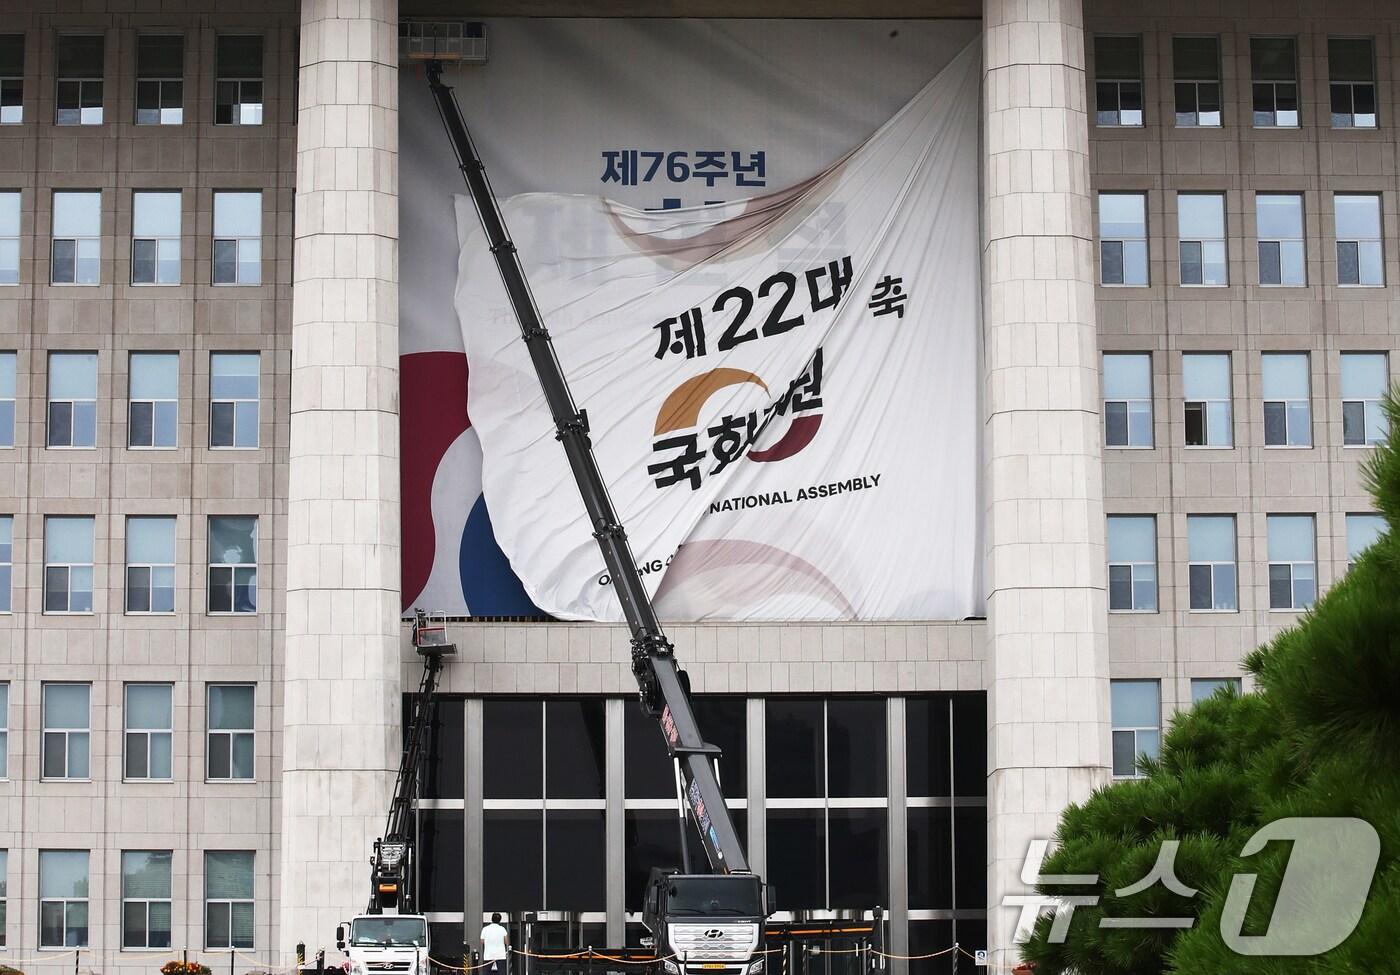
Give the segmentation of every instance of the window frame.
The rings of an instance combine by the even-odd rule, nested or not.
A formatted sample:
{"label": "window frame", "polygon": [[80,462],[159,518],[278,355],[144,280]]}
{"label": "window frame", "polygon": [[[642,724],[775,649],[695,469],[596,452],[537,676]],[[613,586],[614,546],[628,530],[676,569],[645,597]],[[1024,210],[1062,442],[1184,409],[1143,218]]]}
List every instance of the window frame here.
{"label": "window frame", "polygon": [[[173,907],[173,851],[146,849],[121,849],[120,854],[119,898],[120,908],[118,922],[119,926],[120,952],[167,952],[171,950],[174,938]],[[126,866],[127,855],[136,853],[163,853],[170,856],[170,874],[167,878],[169,885],[167,897],[128,897],[126,890],[127,871]],[[151,945],[151,931],[150,908],[152,904],[165,904],[171,915],[170,938],[172,944]],[[145,945],[127,944],[127,932],[126,917],[127,907],[132,904],[143,904]]]}
{"label": "window frame", "polygon": [[[1250,49],[1250,79],[1251,119],[1252,127],[1258,129],[1272,129],[1295,130],[1301,128],[1301,82],[1298,66],[1298,47],[1296,35],[1251,35],[1249,39]],[[1293,50],[1293,80],[1269,79],[1256,78],[1253,60],[1255,40],[1286,40],[1291,42]],[[1278,123],[1278,90],[1280,85],[1292,85],[1295,108],[1293,110],[1294,120],[1290,123]],[[1260,113],[1256,106],[1261,87],[1269,89],[1269,96],[1274,106],[1272,112]],[[1272,114],[1274,122],[1261,123],[1260,114]]]}
{"label": "window frame", "polygon": [[[8,768],[9,716],[11,701],[11,684],[9,680],[0,681],[0,782],[9,781]],[[0,921],[0,937],[3,937],[4,924]],[[3,876],[3,870],[0,870],[0,876]],[[4,941],[0,941],[1,947]]]}
{"label": "window frame", "polygon": [[[123,616],[173,616],[177,614],[178,516],[170,515],[126,515],[124,525],[124,583]],[[170,521],[172,529],[172,540],[175,550],[171,552],[172,562],[131,562],[132,525],[135,521]],[[144,610],[132,608],[132,571],[145,569],[147,574],[147,601],[149,606],[155,606],[155,569],[170,569],[171,610],[159,610],[149,608]]]}
{"label": "window frame", "polygon": [[[1268,535],[1268,520],[1277,517],[1303,517],[1309,520],[1311,527],[1312,557],[1311,561],[1275,559],[1271,551],[1267,552],[1267,581],[1270,612],[1289,613],[1303,612],[1314,606],[1320,594],[1318,574],[1316,514],[1293,512],[1275,512],[1266,515],[1266,549],[1270,547]],[[1288,567],[1289,573],[1290,606],[1275,606],[1273,598],[1273,571],[1276,567]],[[1300,579],[1297,569],[1304,566],[1311,568],[1312,600],[1299,606],[1297,587]]]}
{"label": "window frame", "polygon": [[[96,553],[96,516],[79,515],[75,516],[57,515],[45,515],[44,520],[44,541],[43,609],[41,615],[50,616],[93,616],[96,611],[96,595],[98,590],[95,577]],[[49,562],[47,549],[50,524],[57,519],[82,519],[88,521],[92,531],[92,563],[72,562]],[[75,610],[71,608],[73,604],[73,569],[88,569],[92,580],[91,588],[88,594],[92,605],[86,610]],[[49,609],[48,601],[49,585],[49,573],[51,569],[65,569],[65,588],[67,610]]]}
{"label": "window frame", "polygon": [[[1380,356],[1388,383],[1381,389],[1382,397],[1347,398],[1343,395],[1341,399],[1343,427],[1343,436],[1342,445],[1344,449],[1373,449],[1383,443],[1388,431],[1388,424],[1382,406],[1385,390],[1389,388],[1390,366],[1390,355],[1387,351],[1342,350],[1340,354],[1339,367],[1339,381],[1345,373],[1348,356]],[[1360,405],[1362,410],[1362,442],[1355,442],[1346,440],[1346,415],[1348,403]],[[1370,426],[1369,420],[1373,413],[1379,414],[1382,431],[1380,439],[1371,441],[1366,433]]]}
{"label": "window frame", "polygon": [[[1104,449],[1123,450],[1155,450],[1155,415],[1154,388],[1152,370],[1152,352],[1106,350],[1101,353],[1101,367],[1106,390],[1108,369],[1107,364],[1110,357],[1124,357],[1145,358],[1147,362],[1148,391],[1146,397],[1120,398],[1111,398],[1105,393],[1103,402]],[[1112,443],[1109,436],[1109,406],[1121,404],[1124,408],[1124,428],[1127,434],[1127,441],[1123,443]],[[1146,404],[1148,435],[1148,443],[1132,443],[1132,420],[1134,404]]]}
{"label": "window frame", "polygon": [[[1387,530],[1385,518],[1382,513],[1371,511],[1350,511],[1344,513],[1344,532],[1347,550],[1347,572],[1353,568],[1357,559],[1372,547],[1379,539],[1379,534],[1384,534]],[[1378,534],[1377,539],[1353,555],[1351,548],[1351,531],[1354,518],[1380,519],[1381,530]]]}
{"label": "window frame", "polygon": [[[1114,522],[1123,519],[1144,519],[1151,523],[1152,561],[1115,561],[1110,556],[1106,558],[1107,573],[1109,577],[1108,594],[1108,612],[1113,615],[1148,615],[1160,613],[1160,575],[1159,568],[1160,554],[1157,535],[1157,520],[1154,514],[1126,513],[1112,513],[1106,515],[1105,553],[1107,557],[1108,538]],[[1129,569],[1129,589],[1133,604],[1127,608],[1114,608],[1112,596],[1113,586],[1111,577],[1114,567]],[[1140,570],[1150,569],[1150,580],[1152,584],[1152,606],[1140,607],[1137,600],[1138,583],[1150,581],[1140,575]]]}
{"label": "window frame", "polygon": [[[40,718],[41,745],[40,750],[40,782],[92,782],[92,760],[92,682],[74,681],[41,681]],[[48,728],[48,714],[47,688],[56,686],[72,686],[87,688],[87,729]],[[72,741],[75,736],[86,737],[87,744],[88,775],[80,777],[68,776],[72,763]],[[51,774],[46,764],[47,744],[50,735],[60,735],[64,743],[64,756],[63,775]]]}
{"label": "window frame", "polygon": [[[63,127],[76,126],[99,126],[105,124],[105,100],[106,40],[105,33],[84,33],[77,31],[64,31],[57,34],[54,40],[54,125]],[[101,73],[95,77],[88,75],[64,75],[59,68],[59,48],[65,38],[94,37],[101,39],[102,61]],[[62,92],[64,84],[78,84],[78,121],[64,121],[62,112],[76,110],[63,108]],[[90,120],[83,119],[84,103],[94,84],[96,86],[97,98],[96,117]]]}
{"label": "window frame", "polygon": [[[1234,514],[1200,513],[1187,515],[1187,612],[1197,614],[1236,614],[1240,613],[1239,586],[1238,519]],[[1231,546],[1234,557],[1231,561],[1192,558],[1190,552],[1190,526],[1192,518],[1215,518],[1228,519],[1230,523]],[[1211,602],[1210,607],[1198,607],[1193,604],[1193,589],[1191,583],[1191,569],[1202,567],[1209,569]],[[1233,576],[1233,608],[1219,606],[1217,595],[1221,590],[1218,569],[1228,566]]]}
{"label": "window frame", "polygon": [[[46,434],[44,446],[46,450],[97,450],[97,431],[98,425],[97,412],[101,381],[101,371],[100,353],[77,350],[50,350],[46,362]],[[55,398],[53,394],[55,362],[69,356],[92,356],[94,360],[93,396],[80,398],[74,397]],[[76,426],[73,420],[79,404],[91,404],[93,417],[93,441],[90,445],[73,443]],[[54,422],[53,417],[54,405],[69,405],[69,443],[55,443],[53,439]]]}
{"label": "window frame", "polygon": [[[206,575],[206,615],[215,616],[254,617],[258,612],[258,553],[260,520],[258,515],[208,515],[206,521],[206,542],[208,571]],[[250,518],[253,523],[253,538],[252,542],[254,559],[253,563],[214,562],[212,547],[213,531],[212,520],[222,518]],[[229,610],[216,610],[212,608],[214,586],[214,573],[216,569],[229,571],[231,597]],[[239,570],[252,569],[253,608],[249,610],[236,610],[237,602]]]}
{"label": "window frame", "polygon": [[[1305,198],[1303,193],[1280,191],[1255,191],[1256,247],[1258,262],[1258,286],[1269,288],[1304,288],[1308,287],[1307,262],[1307,228]],[[1260,231],[1260,198],[1290,198],[1297,201],[1299,221],[1299,237],[1264,237]],[[1283,258],[1285,244],[1296,244],[1301,250],[1302,281],[1293,282],[1284,280],[1286,263]],[[1266,244],[1276,244],[1278,253],[1278,282],[1265,282],[1263,270],[1265,263],[1263,251]]]}
{"label": "window frame", "polygon": [[[1201,407],[1202,429],[1206,439],[1204,443],[1194,444],[1187,442],[1184,435],[1184,449],[1199,450],[1226,450],[1235,448],[1233,433],[1234,420],[1233,409],[1233,353],[1227,352],[1186,351],[1182,353],[1183,397],[1183,421],[1193,405]],[[1188,399],[1185,390],[1186,359],[1193,356],[1222,356],[1226,358],[1227,374],[1230,384],[1227,397],[1211,397],[1203,399]],[[1228,443],[1213,443],[1210,439],[1210,404],[1225,403]]]}
{"label": "window frame", "polygon": [[[1220,34],[1172,34],[1172,46],[1173,119],[1175,128],[1223,128],[1224,100],[1221,60],[1223,53]],[[1215,78],[1181,78],[1177,77],[1176,54],[1176,43],[1177,39],[1210,39],[1215,41]],[[1201,122],[1201,116],[1212,114],[1201,110],[1201,92],[1203,86],[1215,86],[1217,108],[1214,121]],[[1195,108],[1189,112],[1182,112],[1180,108],[1183,89],[1190,89]],[[1186,116],[1193,116],[1195,121],[1183,121]]]}
{"label": "window frame", "polygon": [[[74,849],[40,849],[39,854],[39,928],[38,951],[57,951],[66,953],[74,947],[84,948],[90,947],[92,926],[91,911],[91,851]],[[84,853],[87,858],[85,874],[90,896],[82,898],[46,898],[42,896],[43,853]],[[45,904],[61,904],[63,908],[63,938],[61,944],[45,944],[43,940],[44,924],[43,916]],[[68,936],[69,924],[69,909],[76,905],[82,905],[87,916],[86,930],[87,936],[81,945],[70,945]]]}
{"label": "window frame", "polygon": [[[206,951],[223,951],[254,950],[256,945],[256,918],[257,854],[255,850],[204,850],[203,924],[204,930],[203,944]],[[210,898],[209,893],[209,853],[245,853],[251,856],[251,878],[254,896],[247,898]],[[252,914],[250,927],[251,939],[248,944],[234,944],[233,909],[235,905],[246,905]],[[211,939],[210,909],[216,906],[227,909],[227,927],[230,945],[212,945]]]}
{"label": "window frame", "polygon": [[[173,732],[174,716],[173,683],[156,681],[129,681],[123,683],[122,782],[173,783],[174,779]],[[163,687],[170,693],[170,726],[166,728],[131,728],[132,711],[129,691],[134,687]],[[147,775],[134,777],[130,772],[128,757],[132,736],[143,736],[148,774],[151,767],[151,746],[153,738],[162,734],[169,740],[170,774],[166,776]]]}
{"label": "window frame", "polygon": [[[126,450],[152,450],[171,451],[179,449],[179,352],[164,350],[130,350],[128,357],[127,441]],[[137,356],[167,356],[175,359],[176,371],[176,388],[174,397],[151,398],[132,396],[132,378],[135,372],[133,365]],[[168,444],[155,444],[158,425],[156,419],[158,407],[163,404],[173,405],[175,412],[174,420],[175,442]],[[138,404],[149,404],[151,408],[150,429],[151,444],[136,444],[132,442],[136,427],[133,408]]]}
{"label": "window frame", "polygon": [[[1151,757],[1159,758],[1161,753],[1162,723],[1162,711],[1161,680],[1128,678],[1128,679],[1110,679],[1110,766],[1111,778],[1115,781],[1146,778],[1137,768],[1137,759],[1147,751],[1137,746],[1142,732],[1153,732],[1157,737],[1156,755]],[[1154,726],[1131,725],[1117,725],[1112,718],[1112,687],[1116,684],[1155,684],[1157,705],[1157,722]],[[1133,733],[1134,765],[1132,772],[1119,774],[1112,763],[1112,738],[1120,733]]]}
{"label": "window frame", "polygon": [[[88,234],[58,237],[52,221],[50,225],[50,249],[49,253],[50,271],[48,285],[52,287],[98,287],[102,285],[102,223],[103,191],[99,189],[56,188],[50,193],[51,213],[56,215],[58,196],[63,195],[95,195],[97,199],[97,235]],[[56,279],[56,272],[59,266],[56,250],[60,242],[73,242],[72,281],[60,281]],[[79,280],[79,268],[84,259],[80,253],[82,242],[95,243],[96,273],[92,280]]]}
{"label": "window frame", "polygon": [[[1096,196],[1097,212],[1097,229],[1099,240],[1097,250],[1099,264],[1097,286],[1111,288],[1151,288],[1151,268],[1148,204],[1148,190],[1100,190]],[[1137,197],[1142,203],[1142,235],[1138,237],[1115,236],[1111,237],[1104,236],[1103,211],[1103,200],[1104,196],[1117,197]],[[1123,281],[1114,282],[1106,281],[1104,271],[1106,264],[1104,259],[1105,247],[1109,244],[1118,244],[1122,255],[1121,261]],[[1128,280],[1127,244],[1141,242],[1143,258],[1142,279],[1141,283]]]}
{"label": "window frame", "polygon": [[[1229,234],[1227,193],[1222,191],[1177,191],[1177,202],[1178,256],[1178,286],[1185,288],[1226,288],[1230,287],[1229,253],[1228,246]],[[1181,202],[1183,198],[1216,198],[1220,205],[1221,237],[1194,237],[1188,238],[1183,236]],[[1218,244],[1221,251],[1221,267],[1225,275],[1221,281],[1207,281],[1207,265],[1206,250],[1208,244]],[[1201,273],[1201,279],[1198,283],[1185,281],[1185,271],[1187,264],[1183,250],[1192,243],[1199,248],[1200,256],[1198,263]]]}
{"label": "window frame", "polygon": [[[1190,678],[1191,703],[1193,707],[1214,695],[1220,686],[1233,685],[1237,696],[1244,693],[1242,678],[1237,676],[1221,677],[1222,678],[1194,677]],[[1196,689],[1198,684],[1210,683],[1217,685],[1210,693],[1201,697],[1197,697]]]}
{"label": "window frame", "polygon": [[[257,782],[257,735],[256,728],[257,686],[256,682],[224,681],[212,681],[205,684],[205,782],[225,784],[253,784]],[[212,698],[215,688],[236,688],[249,688],[252,697],[253,723],[247,727],[214,729],[211,725],[212,715]],[[251,767],[249,776],[235,776],[233,756],[235,736],[246,736],[251,750]],[[216,735],[227,739],[227,751],[229,758],[229,777],[217,777],[212,774],[211,764],[214,752],[213,742]]]}
{"label": "window frame", "polygon": [[[1311,356],[1306,352],[1268,351],[1261,353],[1261,403],[1263,411],[1263,447],[1270,450],[1300,450],[1313,448],[1311,394],[1312,389]],[[1275,361],[1288,356],[1299,356],[1303,358],[1305,379],[1307,383],[1307,396],[1302,399],[1270,399],[1263,396],[1262,389],[1265,382],[1264,371],[1270,361]],[[1268,418],[1270,406],[1282,406],[1284,415],[1284,443],[1273,443],[1269,442],[1269,425]],[[1297,440],[1298,433],[1294,426],[1294,412],[1292,408],[1300,405],[1305,408],[1306,422],[1301,433],[1303,440]]]}
{"label": "window frame", "polygon": [[12,245],[14,254],[13,282],[0,277],[0,287],[17,287],[21,284],[22,248],[24,215],[23,208],[23,189],[0,189],[0,199],[13,198],[15,217],[14,234],[0,235],[0,244],[8,243]]}
{"label": "window frame", "polygon": [[[211,352],[209,360],[209,441],[208,446],[210,450],[226,450],[255,451],[261,449],[261,364],[262,356],[260,351],[236,351]],[[257,395],[253,397],[216,397],[214,387],[217,376],[216,365],[219,358],[226,356],[243,356],[253,358],[257,363]],[[227,444],[214,443],[215,429],[215,410],[218,405],[230,406],[232,413],[232,442]],[[240,427],[238,421],[239,405],[250,403],[255,407],[255,417],[253,425],[253,444],[238,445]]]}
{"label": "window frame", "polygon": [[[1143,128],[1145,124],[1145,81],[1142,65],[1142,34],[1095,33],[1092,42],[1095,46],[1094,109],[1095,128]],[[1116,77],[1107,77],[1101,74],[1096,42],[1101,38],[1130,38],[1137,41],[1138,51],[1138,69],[1136,78]],[[1123,113],[1123,89],[1125,85],[1136,85],[1139,105],[1137,122],[1125,122],[1121,120]],[[1119,121],[1103,121],[1104,110],[1099,106],[1100,85],[1113,87],[1116,108],[1112,110]]]}
{"label": "window frame", "polygon": [[[218,34],[215,40],[215,51],[214,106],[213,123],[217,126],[259,126],[267,124],[266,115],[267,104],[266,93],[266,35],[261,32],[249,32],[231,31]],[[224,37],[254,37],[258,37],[261,42],[260,63],[263,72],[258,77],[225,74],[220,60],[218,48],[220,39]],[[244,104],[254,104],[243,100],[243,90],[245,84],[256,84],[258,88],[257,121],[242,121]],[[235,97],[230,103],[230,121],[218,122],[219,116],[221,87],[228,84],[235,85]]]}
{"label": "window frame", "polygon": [[[20,37],[18,46],[20,74],[0,73],[0,125],[18,125],[24,123],[24,81],[23,68],[27,44],[27,36],[23,30],[5,33]],[[10,113],[8,109],[17,109]]]}
{"label": "window frame", "polygon": [[[132,194],[132,223],[129,284],[133,287],[160,287],[169,288],[178,287],[182,285],[183,192],[178,189],[169,190],[153,189],[133,189]],[[136,236],[136,205],[138,196],[156,194],[175,196],[179,202],[177,221],[180,225],[174,234],[164,234],[153,236]],[[154,248],[153,267],[153,279],[149,281],[137,281],[137,245],[150,242]],[[164,281],[160,279],[163,245],[173,245],[176,276],[175,281]]]}
{"label": "window frame", "polygon": [[[1336,261],[1337,288],[1386,288],[1386,255],[1383,198],[1383,192],[1353,192],[1333,191],[1334,237],[1334,256]],[[1367,198],[1375,201],[1378,235],[1374,237],[1345,237],[1340,236],[1337,206],[1337,199],[1344,198]],[[1374,243],[1379,253],[1380,280],[1372,282],[1362,281],[1361,245]],[[1342,259],[1341,250],[1344,244],[1354,244],[1357,248],[1357,282],[1344,282],[1341,278]]]}
{"label": "window frame", "polygon": [[[1330,128],[1334,130],[1348,130],[1352,129],[1375,130],[1379,128],[1379,85],[1377,77],[1377,54],[1374,36],[1342,35],[1328,35],[1327,40],[1328,84],[1328,109]],[[1370,81],[1350,81],[1334,80],[1332,43],[1334,41],[1366,41],[1370,46]],[[1356,94],[1359,87],[1369,87],[1371,91],[1372,108],[1370,124],[1357,124]],[[1346,89],[1348,102],[1352,110],[1341,115],[1333,110],[1340,89]],[[1349,123],[1339,125],[1339,119],[1344,117],[1351,118]]]}
{"label": "window frame", "polygon": [[[213,193],[213,228],[211,234],[210,285],[216,287],[260,287],[264,284],[262,267],[264,258],[262,246],[263,234],[263,191],[259,189],[215,189]],[[255,235],[220,235],[217,217],[219,196],[226,195],[249,195],[258,197],[259,234]],[[219,280],[217,254],[220,243],[233,243],[235,252],[233,280]],[[245,245],[256,245],[258,277],[256,281],[243,280],[242,269],[254,263],[243,261]]]}
{"label": "window frame", "polygon": [[[184,124],[183,116],[184,72],[177,77],[146,74],[142,72],[140,53],[142,37],[178,37],[181,42],[181,56],[182,70],[186,54],[185,36],[181,31],[138,31],[136,42],[136,67],[135,86],[133,90],[133,124],[140,126],[179,126]],[[142,121],[141,112],[153,110],[141,108],[142,85],[156,85],[156,111],[158,118],[154,121]],[[180,114],[172,120],[165,120],[166,85],[178,86],[177,108],[172,109]]]}
{"label": "window frame", "polygon": [[[0,555],[8,554],[8,558],[0,559],[0,578],[5,582],[0,588],[0,600],[4,600],[0,607],[0,616],[13,616],[14,525],[15,515],[8,513],[0,513],[0,539],[7,535],[9,539],[8,545],[0,540]],[[3,552],[8,547],[8,553]]]}

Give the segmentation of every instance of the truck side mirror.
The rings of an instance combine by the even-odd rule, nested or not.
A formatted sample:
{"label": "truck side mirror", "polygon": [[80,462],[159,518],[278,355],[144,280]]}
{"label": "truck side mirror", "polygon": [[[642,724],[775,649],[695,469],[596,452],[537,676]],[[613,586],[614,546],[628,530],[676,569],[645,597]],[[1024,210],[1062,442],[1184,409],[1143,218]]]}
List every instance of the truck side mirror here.
{"label": "truck side mirror", "polygon": [[344,951],[346,947],[345,936],[345,927],[343,924],[337,926],[335,934],[336,936],[336,946],[338,951]]}
{"label": "truck side mirror", "polygon": [[774,914],[777,910],[777,891],[775,886],[771,884],[764,884],[763,895],[765,918]]}

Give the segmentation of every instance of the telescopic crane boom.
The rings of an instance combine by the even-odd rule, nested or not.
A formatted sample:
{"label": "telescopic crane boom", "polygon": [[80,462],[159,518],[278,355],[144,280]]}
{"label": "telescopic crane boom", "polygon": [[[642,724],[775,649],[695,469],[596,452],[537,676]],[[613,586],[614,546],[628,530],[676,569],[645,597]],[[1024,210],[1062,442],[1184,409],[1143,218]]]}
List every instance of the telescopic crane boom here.
{"label": "telescopic crane boom", "polygon": [[630,632],[632,665],[644,711],[659,721],[670,755],[676,760],[681,790],[713,872],[726,874],[749,873],[747,859],[724,800],[714,765],[721,751],[703,739],[691,707],[684,679],[634,563],[625,530],[618,519],[592,450],[587,414],[576,406],[527,282],[516,249],[509,236],[483,164],[468,131],[451,86],[443,85],[440,61],[427,62],[428,81],[512,307],[574,477]]}

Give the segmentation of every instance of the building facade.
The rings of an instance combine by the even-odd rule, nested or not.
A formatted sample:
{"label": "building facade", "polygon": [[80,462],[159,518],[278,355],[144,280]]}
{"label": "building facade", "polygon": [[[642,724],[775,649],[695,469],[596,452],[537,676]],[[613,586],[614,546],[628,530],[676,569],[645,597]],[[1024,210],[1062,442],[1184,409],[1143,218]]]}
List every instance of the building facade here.
{"label": "building facade", "polygon": [[[419,669],[398,616],[396,25],[400,14],[482,16],[509,11],[312,0],[225,5],[192,1],[159,13],[111,5],[21,3],[0,22],[0,556],[0,954],[30,971],[70,966],[139,970],[183,950],[240,971],[284,965],[299,940],[314,947],[363,902],[366,863],[392,784],[403,703]],[[983,18],[986,621],[673,626],[753,860],[790,911],[816,915],[883,907],[897,954],[986,945],[1004,962],[1017,911],[988,907],[1017,892],[1028,840],[1052,835],[1058,810],[1154,750],[1172,713],[1240,674],[1243,655],[1297,618],[1377,531],[1361,468],[1383,430],[1376,407],[1400,352],[1395,44],[1400,19],[1362,4],[1283,4],[1263,19],[1243,5],[1149,15],[1110,0],[1025,5],[987,0],[982,7],[891,2],[878,15]],[[542,910],[557,934],[602,946],[632,935],[643,867],[680,854],[666,769],[653,731],[638,717],[622,627],[471,619],[457,623],[419,825],[426,862],[422,894],[440,940],[471,938],[482,912]],[[597,15],[587,4],[556,4],[529,14]],[[737,13],[693,3],[693,16]]]}

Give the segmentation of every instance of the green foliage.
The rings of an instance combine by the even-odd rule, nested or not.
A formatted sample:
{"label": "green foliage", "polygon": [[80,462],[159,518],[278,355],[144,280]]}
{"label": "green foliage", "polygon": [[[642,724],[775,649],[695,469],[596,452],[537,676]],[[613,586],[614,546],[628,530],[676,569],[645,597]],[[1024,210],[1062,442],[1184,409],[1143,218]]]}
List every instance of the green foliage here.
{"label": "green foliage", "polygon": [[[1042,917],[1022,953],[1040,975],[1197,975],[1325,975],[1400,971],[1395,934],[1400,923],[1400,531],[1400,401],[1393,396],[1384,404],[1392,433],[1365,468],[1369,488],[1390,529],[1300,622],[1248,656],[1245,667],[1254,675],[1257,692],[1241,696],[1227,689],[1176,717],[1164,738],[1159,759],[1141,764],[1146,778],[1110,784],[1062,813],[1057,847],[1043,865],[1043,874],[1099,874],[1099,888],[1043,885],[1042,893],[1064,895],[1100,894],[1098,905],[1076,909],[1063,944],[1050,943],[1051,918]],[[1248,837],[1277,819],[1299,816],[1346,816],[1367,820],[1381,836],[1380,863],[1359,925],[1344,942],[1320,956],[1289,958],[1244,956],[1228,948],[1221,935],[1221,916],[1232,876],[1258,875],[1244,923],[1244,935],[1266,932],[1292,844],[1273,842],[1248,859],[1238,856]],[[1115,894],[1149,874],[1166,839],[1180,840],[1174,875],[1199,893],[1187,899],[1159,884],[1127,897]],[[1099,928],[1103,917],[1196,917],[1190,930]],[[1328,890],[1309,891],[1320,913],[1327,910]]]}

